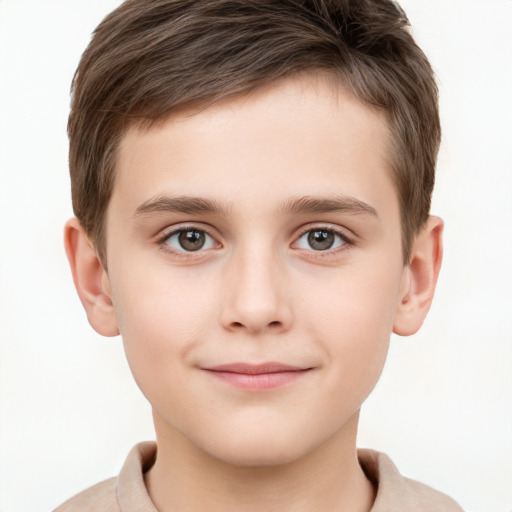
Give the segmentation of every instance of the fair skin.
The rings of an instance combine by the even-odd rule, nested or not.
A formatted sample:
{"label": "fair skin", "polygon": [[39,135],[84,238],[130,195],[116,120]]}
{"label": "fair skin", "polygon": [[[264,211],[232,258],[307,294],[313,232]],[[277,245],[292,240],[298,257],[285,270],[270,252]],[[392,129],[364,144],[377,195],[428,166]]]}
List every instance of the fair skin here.
{"label": "fair skin", "polygon": [[411,264],[403,266],[398,199],[389,163],[386,119],[326,80],[303,77],[284,80],[240,98],[218,102],[201,111],[181,114],[147,130],[131,129],[122,140],[118,154],[115,185],[106,220],[108,272],[103,269],[93,247],[76,219],[67,222],[66,245],[77,289],[94,329],[107,336],[122,334],[127,358],[137,383],[152,405],[158,446],[157,460],[146,476],[148,491],[159,511],[298,511],[370,510],[376,493],[357,462],[356,438],[359,408],[378,380],[385,360],[391,332],[406,335],[416,332],[429,309],[441,261],[442,222],[433,216],[414,241]]}

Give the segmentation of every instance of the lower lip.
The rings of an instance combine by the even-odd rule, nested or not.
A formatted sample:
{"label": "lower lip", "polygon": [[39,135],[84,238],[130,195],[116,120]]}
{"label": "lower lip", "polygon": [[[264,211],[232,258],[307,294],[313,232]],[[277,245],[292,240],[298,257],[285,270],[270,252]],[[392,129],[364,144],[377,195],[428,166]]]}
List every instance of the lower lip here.
{"label": "lower lip", "polygon": [[255,391],[260,391],[274,389],[290,384],[294,382],[306,374],[309,370],[286,371],[257,374],[251,374],[206,370],[214,377],[240,389]]}

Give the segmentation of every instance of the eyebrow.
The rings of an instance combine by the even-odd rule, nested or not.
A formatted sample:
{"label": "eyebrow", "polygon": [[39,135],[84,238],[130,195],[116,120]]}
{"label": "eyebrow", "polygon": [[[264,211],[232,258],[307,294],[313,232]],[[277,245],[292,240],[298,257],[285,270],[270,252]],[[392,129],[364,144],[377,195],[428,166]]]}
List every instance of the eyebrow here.
{"label": "eyebrow", "polygon": [[290,214],[313,213],[328,213],[335,212],[353,214],[363,214],[378,218],[378,214],[375,208],[367,203],[355,198],[341,195],[342,196],[325,197],[305,196],[288,200],[283,206],[283,211]]}
{"label": "eyebrow", "polygon": [[179,196],[175,197],[169,196],[158,196],[144,202],[135,210],[135,217],[153,213],[165,213],[204,214],[216,214],[226,216],[229,209],[214,200],[204,198],[185,196]]}
{"label": "eyebrow", "polygon": [[[304,214],[329,213],[333,212],[353,214],[363,214],[378,218],[377,210],[367,203],[355,198],[347,196],[321,197],[311,196],[304,196],[296,198],[292,198],[286,201],[281,207],[281,211],[286,214]],[[157,196],[142,203],[135,211],[135,217],[156,213],[210,214],[216,214],[222,216],[227,216],[232,207],[224,205],[212,199],[188,196]]]}

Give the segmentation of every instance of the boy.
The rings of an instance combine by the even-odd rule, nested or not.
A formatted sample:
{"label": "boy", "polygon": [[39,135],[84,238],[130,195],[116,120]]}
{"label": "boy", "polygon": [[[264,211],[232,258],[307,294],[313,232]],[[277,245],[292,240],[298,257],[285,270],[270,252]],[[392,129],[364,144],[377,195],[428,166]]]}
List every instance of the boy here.
{"label": "boy", "polygon": [[57,511],[211,511],[248,510],[461,511],[453,499],[401,476],[386,455],[355,448],[359,409],[379,378],[392,332],[407,336],[419,330],[431,303],[442,257],[442,220],[428,215],[440,134],[435,80],[427,60],[407,31],[406,15],[391,0],[257,0],[127,0],[100,24],[80,63],[74,82],[69,128],[74,218],[66,224],[65,241],[75,284],[92,326],[103,336],[122,335],[127,358],[138,385],[152,405],[157,443],[144,443],[132,449],[119,476],[91,488],[59,507]]}

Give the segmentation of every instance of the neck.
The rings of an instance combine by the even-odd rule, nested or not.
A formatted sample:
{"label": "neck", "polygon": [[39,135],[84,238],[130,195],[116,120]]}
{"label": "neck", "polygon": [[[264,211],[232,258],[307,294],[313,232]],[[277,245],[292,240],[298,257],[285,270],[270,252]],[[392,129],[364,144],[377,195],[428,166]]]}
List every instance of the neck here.
{"label": "neck", "polygon": [[158,451],[155,463],[145,477],[149,493],[159,512],[207,510],[211,512],[252,512],[264,510],[270,512],[294,512],[314,510],[324,511],[347,510],[354,512],[369,512],[376,493],[358,463],[355,442],[358,417],[357,413],[346,426],[348,430],[339,433],[311,452],[292,462],[260,467],[234,465],[211,456],[191,443],[178,432],[163,425],[155,417]]}

